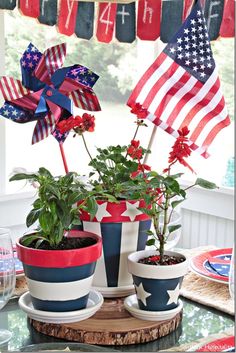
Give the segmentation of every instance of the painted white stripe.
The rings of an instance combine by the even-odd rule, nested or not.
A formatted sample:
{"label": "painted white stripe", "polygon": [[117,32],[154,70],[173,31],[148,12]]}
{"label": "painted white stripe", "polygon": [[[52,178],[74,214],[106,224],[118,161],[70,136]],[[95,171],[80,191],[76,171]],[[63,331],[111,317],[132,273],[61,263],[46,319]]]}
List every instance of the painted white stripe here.
{"label": "painted white stripe", "polygon": [[[105,267],[104,254],[102,249],[102,254],[100,258],[97,261],[96,267],[94,275],[93,286],[96,287],[107,287],[107,280]],[[83,222],[83,227],[85,232],[86,231],[94,233],[100,236],[101,238],[101,230],[100,223],[98,222]]]}
{"label": "painted white stripe", "polygon": [[81,280],[69,282],[53,283],[36,281],[28,278],[26,278],[29,289],[32,296],[41,300],[64,301],[70,300],[74,300],[82,297],[88,294],[91,288],[92,283],[93,279],[93,275]]}
{"label": "painted white stripe", "polygon": [[199,123],[209,112],[213,111],[223,97],[221,90],[219,89],[218,91],[206,106],[203,107],[194,117],[188,126],[188,128],[190,131],[194,131],[196,127],[197,127]]}
{"label": "painted white stripe", "polygon": [[181,110],[173,123],[173,129],[178,130],[180,127],[183,121],[192,108],[198,104],[205,96],[207,93],[215,83],[218,78],[218,74],[216,70],[217,69],[215,69],[212,74],[206,82],[194,97],[189,100],[183,107]]}
{"label": "painted white stripe", "polygon": [[[134,275],[141,277],[153,279],[166,279],[177,278],[185,275],[188,271],[189,261],[186,257],[186,261],[180,263],[173,266],[157,266],[145,265],[137,262],[141,259],[153,255],[157,254],[157,250],[145,250],[139,251],[134,253],[129,256],[128,261],[128,271]],[[180,256],[182,254],[170,251],[166,251],[165,254],[170,255]]]}
{"label": "painted white stripe", "polygon": [[179,81],[181,77],[185,74],[186,71],[181,67],[179,67],[176,71],[162,86],[157,92],[153,100],[148,109],[151,113],[155,113],[156,110],[158,106],[161,102],[164,97],[171,87],[172,88],[175,84],[175,83]]}
{"label": "painted white stripe", "polygon": [[224,110],[223,108],[220,114],[219,114],[209,121],[197,139],[195,143],[199,146],[201,146],[205,139],[214,127],[216,125],[220,122],[224,120],[226,118],[228,114],[227,108],[225,105]]}
{"label": "painted white stripe", "polygon": [[157,69],[146,82],[139,94],[136,100],[136,102],[143,103],[149,93],[151,89],[163,74],[165,74],[165,73],[173,63],[174,62],[170,57],[166,57],[166,58],[162,63]]}
{"label": "painted white stripe", "polygon": [[122,223],[121,249],[120,250],[120,264],[119,268],[118,287],[130,285],[134,284],[133,283],[132,276],[130,275],[128,271],[127,264],[128,255],[133,252],[137,250],[138,239],[139,223],[139,222],[135,221],[137,222],[126,222]]}
{"label": "painted white stripe", "polygon": [[161,115],[161,120],[166,121],[173,110],[173,109],[187,92],[191,91],[191,90],[198,80],[195,77],[191,76],[190,78],[181,89],[179,89],[176,93],[170,100],[166,106],[162,114]]}

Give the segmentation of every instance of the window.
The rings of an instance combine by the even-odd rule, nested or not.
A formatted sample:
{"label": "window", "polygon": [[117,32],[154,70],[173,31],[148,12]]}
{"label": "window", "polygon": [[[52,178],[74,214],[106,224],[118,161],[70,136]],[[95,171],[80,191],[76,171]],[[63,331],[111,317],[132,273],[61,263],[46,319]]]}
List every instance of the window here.
{"label": "window", "polygon": [[[95,113],[96,119],[96,133],[86,133],[86,140],[94,156],[96,152],[96,146],[101,147],[111,144],[128,144],[134,133],[135,126],[132,126],[133,117],[129,112],[126,102],[132,89],[146,68],[152,63],[163,46],[162,42],[145,42],[137,41],[131,45],[118,43],[104,44],[100,43],[95,40],[86,41],[73,37],[66,37],[58,33],[55,28],[39,25],[35,20],[21,16],[17,11],[5,12],[5,47],[6,75],[20,78],[20,66],[19,61],[22,54],[30,41],[36,45],[42,51],[46,48],[57,43],[66,41],[67,45],[67,55],[65,66],[79,63],[88,67],[101,76],[94,88],[102,107],[102,112]],[[0,170],[5,170],[6,185],[5,194],[25,190],[23,183],[9,183],[8,180],[13,168],[22,167],[30,171],[35,171],[41,166],[47,167],[55,174],[60,174],[64,171],[57,141],[51,136],[36,145],[31,146],[31,140],[35,123],[17,124],[1,118],[4,122],[6,141],[5,148],[6,158],[0,161],[6,167]],[[212,156],[207,161],[193,152],[190,163],[198,175],[213,181],[220,185],[226,172],[227,162],[233,155],[233,122],[230,127],[223,130],[218,136],[212,145],[210,152]],[[225,39],[213,43],[215,58],[220,71],[222,85],[231,116],[233,121],[233,39]],[[78,137],[69,136],[64,145],[69,168],[81,174],[88,173],[87,165],[88,161],[82,142]],[[157,130],[151,156],[148,163],[160,171],[166,166],[169,150],[175,140],[160,129]],[[148,127],[143,129],[138,136],[144,146],[147,147],[154,125],[148,122]],[[190,172],[184,175],[189,179],[193,177]],[[0,120],[0,136],[3,124]],[[5,143],[1,138],[0,143]]]}

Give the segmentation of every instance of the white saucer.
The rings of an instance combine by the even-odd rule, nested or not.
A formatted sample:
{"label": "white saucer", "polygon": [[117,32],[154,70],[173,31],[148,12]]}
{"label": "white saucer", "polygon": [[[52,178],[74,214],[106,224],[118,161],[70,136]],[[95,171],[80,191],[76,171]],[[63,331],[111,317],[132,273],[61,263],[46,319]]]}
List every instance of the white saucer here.
{"label": "white saucer", "polygon": [[102,297],[108,298],[125,297],[127,296],[135,293],[135,290],[134,285],[127,285],[129,286],[113,287],[98,287],[96,286],[91,289],[101,292],[100,293],[104,296]]}
{"label": "white saucer", "polygon": [[29,292],[27,292],[20,297],[19,302],[20,307],[29,317],[38,321],[49,323],[57,323],[55,324],[64,323],[69,323],[81,321],[87,319],[96,313],[102,305],[104,300],[101,294],[97,291],[91,290],[89,296],[87,307],[84,309],[74,311],[62,312],[53,312],[45,311],[34,309]]}
{"label": "white saucer", "polygon": [[183,307],[183,303],[180,299],[178,302],[178,306],[176,308],[166,311],[148,311],[139,309],[136,295],[132,295],[128,297],[127,297],[124,302],[125,309],[130,312],[131,315],[137,318],[142,320],[153,321],[159,321],[168,320],[172,319],[175,315],[181,311]]}

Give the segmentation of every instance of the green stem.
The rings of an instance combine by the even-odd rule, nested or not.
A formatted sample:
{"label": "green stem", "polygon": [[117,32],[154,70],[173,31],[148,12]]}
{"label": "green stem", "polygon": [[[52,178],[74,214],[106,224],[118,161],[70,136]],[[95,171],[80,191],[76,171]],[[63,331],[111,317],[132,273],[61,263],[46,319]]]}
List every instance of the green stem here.
{"label": "green stem", "polygon": [[[91,155],[89,150],[85,139],[83,134],[81,134],[84,145],[87,152],[89,156],[91,161],[93,160],[92,155]],[[106,187],[106,183],[105,183],[101,174],[99,170],[95,167],[95,168],[99,175],[105,187]]]}
{"label": "green stem", "polygon": [[[134,135],[131,141],[134,140],[135,140],[136,137],[140,126],[138,125],[137,125]],[[125,156],[125,159],[127,159],[128,153],[128,151]]]}

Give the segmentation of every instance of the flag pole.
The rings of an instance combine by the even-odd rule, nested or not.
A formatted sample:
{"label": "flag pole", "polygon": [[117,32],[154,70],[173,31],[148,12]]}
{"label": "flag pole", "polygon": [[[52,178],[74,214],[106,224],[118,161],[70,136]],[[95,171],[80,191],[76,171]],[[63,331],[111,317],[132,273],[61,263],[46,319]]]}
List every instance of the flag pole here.
{"label": "flag pole", "polygon": [[[151,150],[155,137],[158,126],[154,125],[150,139],[148,145],[147,149],[150,150]],[[146,164],[149,156],[149,153],[146,153],[144,158],[144,162],[142,163]]]}
{"label": "flag pole", "polygon": [[69,172],[67,163],[64,151],[63,143],[59,143],[60,150],[63,163],[66,175],[68,172]]}

